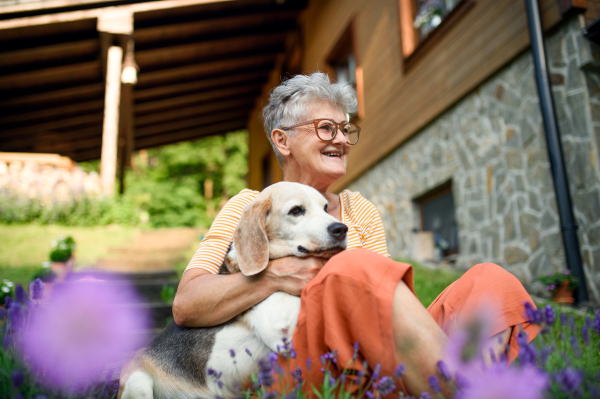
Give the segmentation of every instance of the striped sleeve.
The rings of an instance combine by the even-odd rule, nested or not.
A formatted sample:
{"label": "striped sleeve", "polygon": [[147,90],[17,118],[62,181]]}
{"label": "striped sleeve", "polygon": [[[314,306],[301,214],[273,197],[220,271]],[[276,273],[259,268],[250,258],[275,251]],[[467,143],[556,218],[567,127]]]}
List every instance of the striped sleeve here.
{"label": "striped sleeve", "polygon": [[362,247],[379,253],[388,257],[390,256],[387,251],[387,246],[385,234],[381,218],[375,206],[358,192],[353,192],[347,191],[346,195],[348,195],[350,200],[351,216],[354,222],[360,226],[360,231]]}
{"label": "striped sleeve", "polygon": [[233,233],[240,219],[244,207],[250,203],[260,192],[244,189],[237,195],[230,199],[219,213],[212,224],[208,232],[201,242],[197,250],[188,265],[185,271],[194,268],[200,268],[208,271],[216,275],[225,258],[225,256],[233,239]]}

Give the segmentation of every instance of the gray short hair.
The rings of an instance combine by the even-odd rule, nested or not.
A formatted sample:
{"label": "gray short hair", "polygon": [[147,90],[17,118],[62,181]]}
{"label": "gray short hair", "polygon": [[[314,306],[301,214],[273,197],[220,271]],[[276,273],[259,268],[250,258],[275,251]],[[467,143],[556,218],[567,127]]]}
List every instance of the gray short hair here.
{"label": "gray short hair", "polygon": [[271,136],[272,130],[302,122],[306,118],[309,111],[308,104],[319,100],[326,101],[339,108],[345,113],[352,114],[357,111],[357,102],[356,91],[350,83],[331,83],[327,74],[318,72],[308,75],[297,75],[283,82],[272,91],[269,97],[269,102],[263,109],[261,114],[268,140],[271,144],[280,164],[283,164],[284,158],[272,141]]}

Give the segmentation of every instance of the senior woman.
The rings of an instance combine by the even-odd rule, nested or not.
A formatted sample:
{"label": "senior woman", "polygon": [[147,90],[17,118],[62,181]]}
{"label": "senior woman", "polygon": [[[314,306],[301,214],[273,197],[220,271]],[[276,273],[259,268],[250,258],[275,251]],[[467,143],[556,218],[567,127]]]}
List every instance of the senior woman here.
{"label": "senior woman", "polygon": [[538,332],[523,315],[522,302],[531,300],[517,279],[496,265],[486,264],[475,266],[442,293],[427,310],[422,306],[413,291],[411,266],[389,259],[382,223],[376,208],[358,193],[346,190],[338,195],[328,191],[329,186],[345,175],[351,149],[358,141],[360,128],[348,122],[348,115],[355,111],[357,104],[355,90],[348,84],[331,84],[326,74],[297,75],[274,89],[262,113],[266,132],[283,170],[284,180],[306,184],[318,190],[328,201],[327,212],[348,226],[348,249],[330,259],[289,257],[270,261],[266,271],[248,278],[242,274],[218,275],[218,269],[223,261],[244,207],[258,195],[257,191],[244,190],[230,200],[216,218],[182,277],[173,306],[174,320],[179,325],[196,327],[217,325],[229,320],[277,291],[284,291],[302,298],[301,312],[293,341],[308,386],[322,382],[321,367],[305,368],[305,359],[318,359],[320,355],[336,349],[342,366],[352,361],[354,341],[360,344],[359,356],[372,366],[381,362],[382,374],[391,375],[396,364],[405,363],[407,371],[402,386],[410,395],[428,390],[427,376],[436,374],[436,362],[442,358],[448,334],[458,327],[459,322],[482,306],[484,297],[498,307],[499,315],[490,333],[489,346],[498,357],[509,345],[506,355],[511,362],[517,355],[516,337],[518,324],[533,338]]}

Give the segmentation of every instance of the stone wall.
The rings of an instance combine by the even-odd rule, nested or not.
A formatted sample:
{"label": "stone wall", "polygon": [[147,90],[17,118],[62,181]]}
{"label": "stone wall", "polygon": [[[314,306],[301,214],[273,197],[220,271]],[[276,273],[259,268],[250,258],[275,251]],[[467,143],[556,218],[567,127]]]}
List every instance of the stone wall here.
{"label": "stone wall", "polygon": [[[457,265],[463,269],[482,262],[494,262],[503,266],[524,282],[532,281],[533,277],[566,269],[566,263],[553,184],[535,81],[532,54],[528,50],[436,119],[349,186],[351,190],[359,191],[377,206],[384,221],[390,254],[395,257],[410,256],[414,228],[420,228],[420,220],[414,199],[451,180],[456,210],[460,247]],[[600,303],[600,171],[597,161],[600,147],[600,78],[591,45],[581,34],[583,19],[575,15],[547,35],[547,47],[557,112],[584,262],[591,298]]]}

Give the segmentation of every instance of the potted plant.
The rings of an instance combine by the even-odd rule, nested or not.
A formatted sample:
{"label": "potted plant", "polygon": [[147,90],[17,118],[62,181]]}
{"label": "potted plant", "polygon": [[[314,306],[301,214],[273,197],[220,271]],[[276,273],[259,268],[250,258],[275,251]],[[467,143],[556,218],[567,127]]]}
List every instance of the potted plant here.
{"label": "potted plant", "polygon": [[67,273],[72,270],[74,262],[74,251],[76,247],[74,240],[71,236],[65,237],[60,236],[59,238],[52,243],[53,248],[49,256],[50,256],[51,268],[58,281],[63,280]]}
{"label": "potted plant", "polygon": [[574,291],[577,287],[579,283],[578,279],[575,277],[570,275],[570,269],[563,272],[557,272],[552,275],[538,277],[536,280],[544,284],[546,290],[552,293],[553,302],[560,303],[570,304],[574,303]]}

